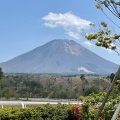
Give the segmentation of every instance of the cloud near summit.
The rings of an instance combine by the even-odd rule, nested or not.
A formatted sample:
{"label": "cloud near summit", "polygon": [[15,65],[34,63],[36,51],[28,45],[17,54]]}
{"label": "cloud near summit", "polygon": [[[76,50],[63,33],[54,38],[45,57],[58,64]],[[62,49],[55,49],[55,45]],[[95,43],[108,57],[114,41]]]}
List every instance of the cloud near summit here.
{"label": "cloud near summit", "polygon": [[64,29],[67,34],[71,37],[75,39],[80,39],[81,34],[83,30],[87,30],[90,26],[89,24],[92,22],[79,18],[81,17],[76,16],[73,14],[69,12],[63,14],[59,13],[58,14],[56,13],[51,13],[53,12],[50,13],[42,18],[45,22],[44,24],[46,27],[55,28],[60,27]]}

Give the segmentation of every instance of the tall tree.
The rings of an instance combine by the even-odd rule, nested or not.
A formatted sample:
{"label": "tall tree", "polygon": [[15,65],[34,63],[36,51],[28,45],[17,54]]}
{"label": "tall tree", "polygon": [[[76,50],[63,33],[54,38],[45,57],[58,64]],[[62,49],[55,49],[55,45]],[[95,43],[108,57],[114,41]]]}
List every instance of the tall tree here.
{"label": "tall tree", "polygon": [[[108,25],[103,20],[101,23],[101,28],[97,30],[94,31],[96,32],[85,36],[88,40],[93,41],[94,41],[97,46],[103,47],[107,49],[110,49],[116,52],[120,55],[120,34],[115,34],[111,31],[113,30],[108,29]],[[111,22],[119,28],[120,28],[120,26],[115,23],[109,16],[109,15],[105,13],[104,8],[107,8],[113,15],[119,19],[120,19],[120,2],[117,0],[95,0],[97,3],[96,7],[102,11]],[[95,120],[98,120],[100,115],[111,92],[113,88],[115,83],[116,83],[118,77],[119,77],[120,72],[120,68],[119,66],[118,70],[115,75],[113,81],[112,79],[112,83],[103,101],[99,109],[98,113],[95,118]],[[94,27],[96,26],[93,24],[89,24]]]}
{"label": "tall tree", "polygon": [[3,76],[3,74],[1,66],[0,69],[0,80]]}
{"label": "tall tree", "polygon": [[115,76],[115,75],[116,74],[112,73],[110,75],[111,84],[113,80]]}
{"label": "tall tree", "polygon": [[85,80],[85,75],[83,74],[81,74],[80,77],[81,80]]}

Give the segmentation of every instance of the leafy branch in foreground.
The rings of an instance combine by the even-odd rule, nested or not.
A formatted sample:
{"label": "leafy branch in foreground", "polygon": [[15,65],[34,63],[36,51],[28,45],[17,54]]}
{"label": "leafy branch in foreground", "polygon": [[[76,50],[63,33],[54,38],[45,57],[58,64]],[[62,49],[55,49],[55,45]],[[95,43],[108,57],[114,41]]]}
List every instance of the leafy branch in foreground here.
{"label": "leafy branch in foreground", "polygon": [[106,17],[116,26],[119,28],[120,28],[120,27],[112,18],[111,20],[111,16],[110,18],[109,15],[105,12],[104,8],[107,8],[116,18],[120,19],[120,1],[116,0],[94,0],[97,2],[96,7],[97,9],[101,10]]}
{"label": "leafy branch in foreground", "polygon": [[[120,51],[120,35],[118,34],[114,34],[112,31],[108,29],[108,27],[107,23],[103,22],[101,22],[101,25],[99,30],[95,31],[95,33],[91,33],[91,34],[85,36],[88,40],[93,41],[94,41],[96,45],[107,49],[110,49],[118,53],[119,55]],[[104,7],[108,9],[113,15],[119,19],[120,19],[120,1],[116,0],[95,0],[97,3],[96,8],[97,6],[97,9],[101,10],[110,21],[119,28],[120,28],[120,26],[113,21],[103,9]],[[120,72],[120,67],[119,67],[117,72],[116,73],[111,85],[102,103],[94,120],[98,120],[101,113],[105,105],[112,90],[119,76]],[[94,24],[90,24],[91,26],[95,26]]]}
{"label": "leafy branch in foreground", "polygon": [[[101,24],[100,29],[95,31],[95,33],[91,33],[91,34],[85,36],[88,40],[93,41],[95,42],[96,46],[98,46],[108,49],[110,49],[118,53],[119,55],[120,51],[120,35],[118,34],[113,34],[113,32],[112,31],[108,29],[108,27],[107,23],[103,22],[101,22]],[[100,107],[96,116],[94,120],[98,120],[100,116],[101,112],[102,112],[105,105],[112,90],[114,86],[114,85],[116,82],[119,76],[120,72],[120,66],[116,74],[115,75],[115,76],[109,89]],[[95,26],[94,24],[90,24],[91,26]]]}
{"label": "leafy branch in foreground", "polygon": [[[118,53],[119,55],[120,49],[119,51],[120,45],[120,35],[118,34],[113,34],[113,33],[109,28],[108,30],[108,26],[107,23],[103,22],[101,22],[101,24],[100,29],[95,31],[97,33],[93,33],[86,35],[85,34],[85,38],[90,41],[94,41],[97,46],[103,47],[107,49],[110,49]],[[94,24],[89,24],[92,26],[94,26]]]}
{"label": "leafy branch in foreground", "polygon": [[120,1],[116,0],[95,0],[97,3],[96,7],[99,9],[103,11],[103,6],[107,8],[113,15],[120,19]]}
{"label": "leafy branch in foreground", "polygon": [[[110,49],[118,53],[119,56],[120,50],[120,34],[117,34],[112,31],[109,28],[108,30],[108,26],[107,23],[103,22],[101,22],[100,27],[97,31],[97,29],[94,30],[96,31],[92,33],[85,36],[89,41],[94,41],[96,45],[97,46],[102,47],[108,49]],[[103,111],[105,105],[112,90],[114,86],[114,84],[115,84],[120,73],[120,66],[116,74],[115,75],[114,80],[113,78],[112,83],[102,103],[94,120],[98,120],[102,111]],[[104,12],[100,4],[98,2],[98,8],[102,10]],[[95,25],[91,23],[90,25],[94,27],[95,27]],[[119,89],[119,86],[118,87]]]}

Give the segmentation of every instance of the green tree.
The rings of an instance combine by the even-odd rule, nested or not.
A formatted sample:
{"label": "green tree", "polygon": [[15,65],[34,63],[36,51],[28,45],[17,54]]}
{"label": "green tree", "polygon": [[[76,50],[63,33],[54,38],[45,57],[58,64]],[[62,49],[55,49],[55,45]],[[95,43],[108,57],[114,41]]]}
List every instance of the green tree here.
{"label": "green tree", "polygon": [[85,75],[83,74],[81,74],[80,77],[81,80],[85,80]]}
{"label": "green tree", "polygon": [[0,78],[1,80],[3,76],[3,72],[1,66],[0,68]]}
{"label": "green tree", "polygon": [[88,86],[85,91],[84,94],[86,96],[92,93],[99,93],[99,88],[95,86]]}
{"label": "green tree", "polygon": [[[90,26],[93,26],[95,29],[94,28],[95,31],[96,32],[85,36],[88,40],[93,41],[94,39],[95,44],[98,46],[106,48],[106,49],[110,49],[118,53],[119,55],[120,51],[119,52],[120,45],[119,47],[120,43],[120,34],[117,34],[113,32],[113,31],[108,28],[109,26],[103,21],[102,20],[100,28],[97,30],[95,27],[95,25],[91,23]],[[111,20],[113,24],[114,24],[118,27],[120,28],[120,26],[117,25],[112,19],[107,16],[109,15],[105,13],[105,9],[103,8],[107,8],[113,15],[119,19],[120,19],[120,2],[117,1],[119,0],[94,0],[97,2],[96,7],[104,13],[107,17],[107,18]]]}
{"label": "green tree", "polygon": [[82,90],[83,94],[84,94],[86,87],[88,84],[88,83],[87,79],[86,79],[84,74],[81,74],[80,78],[82,82]]}
{"label": "green tree", "polygon": [[111,83],[113,80],[115,75],[116,74],[112,73],[111,72],[110,77]]}
{"label": "green tree", "polygon": [[[119,52],[120,45],[119,47],[120,43],[120,35],[115,33],[115,34],[111,31],[113,30],[108,29],[108,25],[103,20],[101,23],[101,28],[95,31],[96,32],[85,36],[88,40],[93,41],[94,41],[97,46],[103,47],[107,49],[110,49],[118,53],[119,55],[120,51]],[[95,0],[97,3],[96,7],[104,13],[107,17],[107,18],[111,20],[113,24],[120,28],[119,25],[118,25],[110,18],[109,17],[105,12],[104,8],[107,8],[113,15],[119,19],[120,19],[120,11],[119,6],[120,8],[120,2],[117,1],[119,0]],[[98,113],[95,118],[95,120],[99,120],[98,119],[105,105],[105,103],[106,103],[109,96],[118,78],[120,73],[120,66],[119,68],[115,75],[110,88],[109,89],[104,99],[100,108],[99,109]],[[95,25],[94,24],[90,24],[90,25],[95,27]]]}
{"label": "green tree", "polygon": [[1,81],[2,77],[3,79],[3,74],[1,66],[0,69],[0,98],[2,94],[1,89],[2,91]]}
{"label": "green tree", "polygon": [[15,91],[11,88],[4,88],[2,91],[2,96],[6,98],[6,99],[10,99],[10,97],[14,97],[15,93]]}
{"label": "green tree", "polygon": [[[119,46],[116,46],[116,43],[118,43],[120,36],[120,35],[114,34],[113,36],[110,30],[109,31],[107,27],[106,24],[107,26],[106,22],[104,25],[102,21],[101,24],[101,25],[106,29],[104,29],[97,31],[98,32],[94,34],[90,34],[87,36],[85,37],[89,40],[98,40],[96,41],[95,41],[97,46],[99,46],[104,47],[104,48],[113,50],[119,54],[119,52],[117,48]],[[118,70],[119,71],[117,71],[113,80],[111,86],[108,91],[105,97],[99,110],[97,116],[96,114],[95,120],[99,120],[98,119],[104,107],[106,102],[107,102],[109,96],[118,78],[120,73],[120,66]]]}

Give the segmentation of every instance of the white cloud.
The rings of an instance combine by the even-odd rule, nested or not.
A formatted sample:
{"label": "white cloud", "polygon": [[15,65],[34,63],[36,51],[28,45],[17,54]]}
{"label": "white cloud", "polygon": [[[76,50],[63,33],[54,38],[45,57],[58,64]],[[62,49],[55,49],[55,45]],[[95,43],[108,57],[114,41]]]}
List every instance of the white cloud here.
{"label": "white cloud", "polygon": [[93,45],[91,42],[87,41],[83,42],[84,44],[90,47],[94,46]]}
{"label": "white cloud", "polygon": [[89,24],[92,22],[79,18],[81,17],[76,16],[73,14],[69,12],[63,14],[59,13],[60,14],[54,13],[50,12],[52,13],[50,13],[42,18],[45,22],[44,24],[47,28],[48,27],[52,28],[61,27],[66,31],[69,36],[75,39],[80,39],[80,34],[81,36],[82,31],[87,29],[91,26]]}
{"label": "white cloud", "polygon": [[67,33],[69,36],[78,40],[80,39],[80,34],[79,34],[71,31]]}

